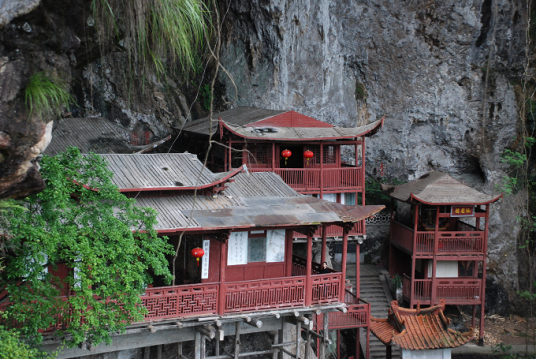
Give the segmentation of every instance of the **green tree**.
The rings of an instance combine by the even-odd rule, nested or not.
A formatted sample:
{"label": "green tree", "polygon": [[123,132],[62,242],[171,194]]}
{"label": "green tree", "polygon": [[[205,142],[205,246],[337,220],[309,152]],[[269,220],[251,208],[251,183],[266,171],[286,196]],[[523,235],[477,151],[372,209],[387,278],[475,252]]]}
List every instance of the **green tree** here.
{"label": "green tree", "polygon": [[[167,281],[171,280],[165,255],[173,252],[165,237],[159,237],[153,227],[156,222],[156,215],[153,209],[136,207],[133,199],[126,198],[111,181],[112,174],[107,168],[104,159],[94,154],[81,155],[78,149],[72,148],[54,157],[43,157],[41,171],[48,187],[42,192],[26,199],[19,204],[25,208],[7,207],[2,214],[8,221],[3,221],[0,230],[9,243],[3,259],[4,269],[0,274],[0,294],[5,288],[12,304],[4,307],[5,325],[16,328],[27,338],[39,342],[40,336],[39,332],[60,322],[59,330],[63,331],[71,345],[86,341],[96,344],[103,341],[110,342],[110,333],[123,330],[129,323],[142,320],[145,309],[141,304],[140,296],[151,281],[151,273],[162,276]],[[61,277],[58,269],[61,264],[70,269],[66,279]]]}

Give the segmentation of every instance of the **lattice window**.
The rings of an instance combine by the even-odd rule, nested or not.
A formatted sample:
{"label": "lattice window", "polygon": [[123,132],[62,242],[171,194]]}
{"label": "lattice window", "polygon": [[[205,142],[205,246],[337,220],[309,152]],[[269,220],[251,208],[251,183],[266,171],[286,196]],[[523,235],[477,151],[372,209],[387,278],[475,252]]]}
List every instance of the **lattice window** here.
{"label": "lattice window", "polygon": [[272,159],[272,149],[271,145],[267,144],[252,144],[247,147],[251,153],[247,153],[249,158],[248,163],[254,166],[263,167],[270,167]]}
{"label": "lattice window", "polygon": [[336,162],[336,149],[334,145],[325,145],[323,151],[323,160],[325,164],[335,164]]}

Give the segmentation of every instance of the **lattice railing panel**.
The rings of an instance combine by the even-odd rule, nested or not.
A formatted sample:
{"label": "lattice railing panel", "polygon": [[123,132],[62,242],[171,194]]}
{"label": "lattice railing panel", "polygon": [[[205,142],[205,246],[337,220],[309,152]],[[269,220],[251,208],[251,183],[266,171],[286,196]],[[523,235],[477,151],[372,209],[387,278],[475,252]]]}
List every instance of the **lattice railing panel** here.
{"label": "lattice railing panel", "polygon": [[141,298],[143,304],[148,311],[144,320],[152,320],[156,318],[172,318],[196,314],[212,314],[217,312],[218,294],[218,284],[210,284],[204,285],[201,284],[197,285],[193,285],[169,287],[147,289],[145,294]]}
{"label": "lattice railing panel", "polygon": [[233,312],[275,308],[304,306],[305,289],[306,283],[305,277],[290,277],[292,278],[262,280],[225,284],[225,291],[226,295],[225,312]]}
{"label": "lattice railing panel", "polygon": [[312,304],[323,304],[327,303],[340,302],[340,291],[341,273],[334,273],[330,274],[323,274],[315,275],[312,279]]}

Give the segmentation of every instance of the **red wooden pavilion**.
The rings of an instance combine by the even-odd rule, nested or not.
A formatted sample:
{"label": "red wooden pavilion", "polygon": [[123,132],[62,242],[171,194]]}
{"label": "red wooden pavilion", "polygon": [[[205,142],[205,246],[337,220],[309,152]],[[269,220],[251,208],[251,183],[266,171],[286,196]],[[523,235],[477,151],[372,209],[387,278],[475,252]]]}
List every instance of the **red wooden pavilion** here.
{"label": "red wooden pavilion", "polygon": [[484,334],[484,314],[487,244],[490,204],[498,200],[502,195],[489,196],[467,186],[444,173],[432,171],[409,183],[398,186],[382,186],[383,191],[398,204],[391,214],[390,249],[389,270],[391,275],[399,275],[402,279],[404,299],[412,309],[417,305],[437,305],[442,298],[449,305],[473,305],[473,329],[475,326],[476,306],[480,304],[480,341]]}
{"label": "red wooden pavilion", "polygon": [[[332,125],[293,111],[284,111],[270,110],[251,107],[238,107],[215,115],[212,120],[205,118],[192,122],[184,127],[185,137],[190,139],[187,143],[206,143],[209,136],[220,145],[211,150],[209,166],[213,171],[228,171],[246,164],[250,172],[275,172],[292,188],[299,192],[333,202],[352,205],[365,204],[365,138],[374,135],[383,125],[383,119],[361,127],[345,128]],[[314,237],[339,237],[343,235],[340,226],[328,226],[325,231],[316,233]],[[350,232],[350,236],[362,236],[366,235],[364,221],[355,224]],[[194,148],[189,146],[188,150],[204,155],[206,148]],[[353,152],[353,157],[345,163],[341,158]],[[305,238],[298,234],[298,238]]]}

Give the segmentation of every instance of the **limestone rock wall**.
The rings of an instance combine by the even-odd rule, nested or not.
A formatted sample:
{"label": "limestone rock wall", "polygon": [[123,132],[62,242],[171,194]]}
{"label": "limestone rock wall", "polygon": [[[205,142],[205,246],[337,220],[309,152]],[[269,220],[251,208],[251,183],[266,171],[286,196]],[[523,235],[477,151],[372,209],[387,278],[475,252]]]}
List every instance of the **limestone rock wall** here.
{"label": "limestone rock wall", "polygon": [[[386,177],[409,181],[432,169],[444,171],[487,193],[497,193],[497,185],[504,173],[498,157],[516,136],[519,125],[518,93],[525,56],[526,5],[523,1],[489,0],[438,1],[392,0],[331,1],[327,0],[265,1],[232,0],[225,20],[225,45],[222,52],[223,65],[232,73],[239,90],[236,95],[230,80],[222,74],[220,80],[226,84],[228,100],[240,105],[250,105],[275,109],[292,109],[337,125],[354,126],[386,116],[385,128],[369,140],[367,150],[367,174],[377,178],[379,164],[384,163]],[[490,236],[490,277],[512,293],[518,284],[510,279],[517,276],[516,245],[517,230],[515,216],[517,200],[514,196],[493,208]],[[220,4],[226,12],[225,1]]]}

